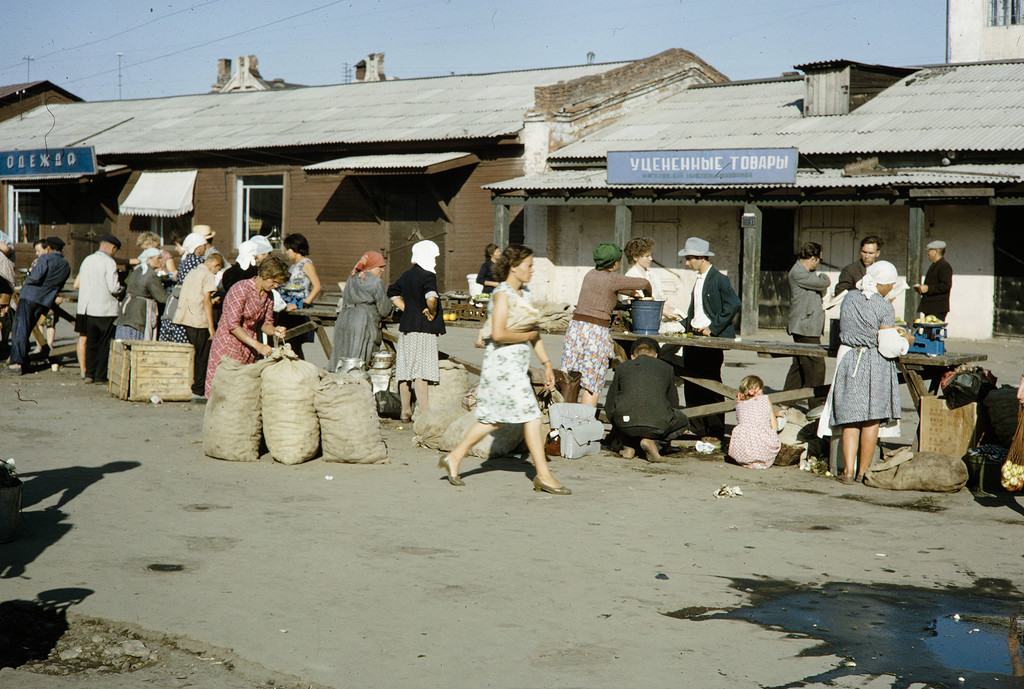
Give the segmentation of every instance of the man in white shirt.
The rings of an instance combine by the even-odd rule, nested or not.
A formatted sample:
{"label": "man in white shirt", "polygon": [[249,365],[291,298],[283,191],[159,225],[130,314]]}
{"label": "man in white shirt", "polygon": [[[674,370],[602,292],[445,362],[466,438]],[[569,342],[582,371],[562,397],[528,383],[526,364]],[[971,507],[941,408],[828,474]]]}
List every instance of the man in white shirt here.
{"label": "man in white shirt", "polygon": [[78,275],[79,289],[77,313],[84,316],[86,344],[86,382],[106,382],[110,343],[115,329],[114,324],[119,311],[118,296],[122,289],[118,279],[117,267],[113,257],[122,244],[116,237],[106,233],[100,239],[99,249],[82,262]]}

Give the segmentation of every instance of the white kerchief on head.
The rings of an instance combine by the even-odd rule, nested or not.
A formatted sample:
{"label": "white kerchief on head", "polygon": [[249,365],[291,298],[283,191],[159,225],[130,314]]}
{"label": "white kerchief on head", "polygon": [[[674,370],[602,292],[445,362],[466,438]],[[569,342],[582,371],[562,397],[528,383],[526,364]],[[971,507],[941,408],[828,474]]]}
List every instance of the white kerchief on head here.
{"label": "white kerchief on head", "polygon": [[412,262],[433,274],[435,272],[436,260],[440,252],[438,246],[433,241],[427,240],[423,240],[413,245],[412,250]]}
{"label": "white kerchief on head", "polygon": [[253,244],[255,248],[254,253],[255,255],[268,254],[272,252],[273,248],[269,240],[263,235],[254,235],[247,241]]}
{"label": "white kerchief on head", "polygon": [[201,234],[193,232],[187,235],[182,242],[182,247],[185,255],[193,253],[198,247],[208,243],[206,238]]}
{"label": "white kerchief on head", "polygon": [[256,250],[256,246],[252,240],[247,240],[239,244],[238,249],[238,254],[235,262],[244,270],[252,266],[255,260]]}
{"label": "white kerchief on head", "polygon": [[141,271],[143,275],[147,273],[150,267],[147,260],[152,257],[161,255],[161,250],[156,248],[147,248],[137,257],[140,263]]}
{"label": "white kerchief on head", "polygon": [[894,284],[898,281],[898,271],[892,263],[884,261],[877,261],[868,266],[866,274],[857,284],[857,288],[869,299],[874,295],[878,294],[877,285]]}

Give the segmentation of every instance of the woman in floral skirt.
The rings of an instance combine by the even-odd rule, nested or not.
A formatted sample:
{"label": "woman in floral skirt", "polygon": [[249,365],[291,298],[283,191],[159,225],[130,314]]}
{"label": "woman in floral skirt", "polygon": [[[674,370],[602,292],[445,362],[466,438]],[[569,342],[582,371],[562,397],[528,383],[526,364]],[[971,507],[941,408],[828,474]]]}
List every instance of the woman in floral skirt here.
{"label": "woman in floral skirt", "polygon": [[453,451],[439,461],[439,468],[445,469],[447,481],[457,486],[466,485],[459,477],[459,465],[471,448],[504,423],[523,423],[526,442],[536,470],[533,482],[535,490],[560,495],[568,495],[572,492],[556,480],[550,472],[545,454],[540,412],[528,373],[531,351],[535,352],[545,369],[545,387],[554,388],[554,372],[538,329],[517,332],[508,329],[509,313],[523,302],[531,304],[532,296],[525,286],[533,274],[533,250],[523,245],[509,245],[495,265],[494,276],[501,281],[492,294],[488,307],[491,324],[491,336],[486,347],[477,395],[476,421]]}

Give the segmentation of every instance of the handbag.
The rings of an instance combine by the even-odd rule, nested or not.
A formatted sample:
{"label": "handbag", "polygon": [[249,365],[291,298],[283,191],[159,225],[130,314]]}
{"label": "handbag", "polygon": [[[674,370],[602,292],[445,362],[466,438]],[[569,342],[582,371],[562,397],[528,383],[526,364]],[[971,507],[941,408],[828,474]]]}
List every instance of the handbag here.
{"label": "handbag", "polygon": [[165,305],[164,311],[161,317],[161,321],[172,322],[177,310],[178,304],[180,300],[181,289],[181,285],[176,285],[171,289],[171,294]]}

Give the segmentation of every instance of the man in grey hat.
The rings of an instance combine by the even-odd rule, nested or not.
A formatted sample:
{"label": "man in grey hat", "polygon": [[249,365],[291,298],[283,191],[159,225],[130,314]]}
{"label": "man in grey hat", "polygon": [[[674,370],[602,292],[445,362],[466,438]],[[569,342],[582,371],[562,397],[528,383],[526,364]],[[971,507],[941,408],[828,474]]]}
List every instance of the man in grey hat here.
{"label": "man in grey hat", "polygon": [[934,316],[945,322],[949,309],[949,299],[952,285],[953,271],[951,266],[944,257],[946,243],[940,240],[936,240],[925,245],[928,258],[931,262],[922,285],[915,286],[915,290],[922,295],[918,311],[925,316]]}
{"label": "man in grey hat", "polygon": [[84,317],[84,334],[86,338],[85,371],[85,382],[106,382],[109,351],[109,344],[114,332],[114,323],[119,310],[118,297],[122,289],[119,282],[116,263],[113,257],[122,244],[116,237],[110,234],[100,236],[99,248],[96,252],[85,258],[80,267],[78,276],[79,292],[77,313]]}
{"label": "man in grey hat", "polygon": [[[707,241],[697,237],[689,237],[678,255],[684,258],[686,265],[697,274],[690,306],[685,320],[686,330],[700,336],[732,338],[736,335],[733,320],[740,310],[741,301],[734,291],[728,278],[712,266],[710,259],[714,255]],[[724,350],[693,346],[687,347],[685,358],[677,355],[679,345],[670,345],[662,349],[661,359],[673,364],[684,375],[721,382],[721,370],[724,360]],[[691,419],[690,426],[698,435],[723,439],[725,432],[724,413]],[[690,407],[721,402],[723,396],[694,383],[684,382],[685,404]]]}

